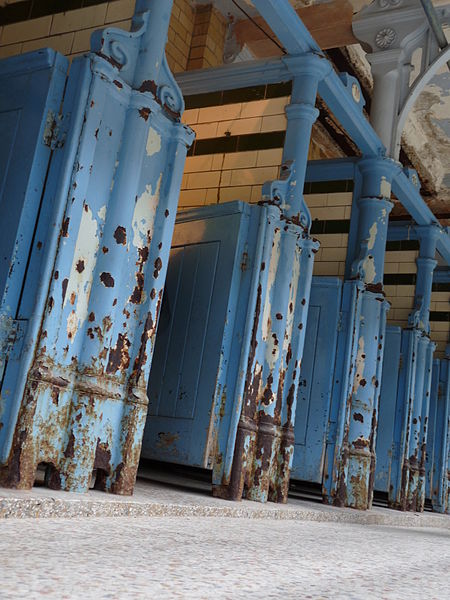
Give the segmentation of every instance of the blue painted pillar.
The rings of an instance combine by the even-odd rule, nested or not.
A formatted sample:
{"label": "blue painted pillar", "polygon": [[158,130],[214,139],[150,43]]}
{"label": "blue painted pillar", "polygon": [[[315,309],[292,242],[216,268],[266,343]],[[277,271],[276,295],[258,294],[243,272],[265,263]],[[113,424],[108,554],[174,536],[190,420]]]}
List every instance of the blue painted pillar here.
{"label": "blue painted pillar", "polygon": [[284,59],[294,76],[293,91],[290,104],[286,109],[288,123],[280,179],[264,185],[262,203],[266,216],[264,227],[264,244],[257,282],[257,290],[251,337],[247,351],[247,369],[243,386],[242,409],[237,430],[231,473],[224,478],[222,486],[214,486],[214,495],[238,500],[242,497],[257,501],[286,502],[294,447],[293,427],[295,419],[295,409],[310,293],[314,255],[319,245],[309,235],[311,217],[302,195],[312,126],[318,115],[315,105],[318,83],[331,68],[329,62],[314,54],[290,57]]}
{"label": "blue painted pillar", "polygon": [[375,465],[375,440],[381,369],[384,347],[384,333],[388,304],[384,301],[383,284],[384,260],[389,214],[392,207],[390,200],[392,179],[399,166],[390,159],[363,159],[359,165],[361,180],[361,196],[356,199],[358,220],[356,236],[353,247],[349,247],[351,268],[351,279],[346,285],[354,290],[348,295],[343,307],[347,315],[346,342],[340,350],[346,356],[338,358],[338,364],[344,365],[337,378],[345,382],[340,389],[340,404],[332,474],[328,481],[328,499],[335,504],[362,509],[371,508]]}
{"label": "blue painted pillar", "polygon": [[426,494],[426,464],[428,448],[429,416],[432,379],[433,359],[436,346],[433,342],[429,341],[427,348],[425,359],[424,380],[424,384],[422,394],[422,406],[420,424],[420,430],[419,447],[420,451],[419,468],[419,477],[417,487],[417,491],[416,510],[420,512],[424,510]]}
{"label": "blue painted pillar", "polygon": [[445,358],[440,360],[440,406],[439,413],[442,417],[442,433],[441,442],[437,449],[439,453],[439,459],[438,466],[433,493],[433,507],[437,510],[450,514],[450,345],[447,345]]}
{"label": "blue painted pillar", "polygon": [[[35,310],[38,335],[29,343],[31,362],[22,361],[20,377],[11,396],[11,414],[18,414],[6,455],[4,484],[27,489],[33,485],[37,464],[46,464],[46,482],[50,487],[85,492],[94,480],[96,488],[120,494],[132,494],[148,403],[146,391],[185,158],[194,133],[179,122],[184,100],[169,70],[164,52],[173,1],[138,0],[131,33],[112,28],[93,34],[91,54],[73,63],[68,85],[84,116],[81,134],[65,143],[77,145],[76,162],[65,169],[72,173],[67,182],[61,180],[55,200],[64,207],[59,240],[54,255],[46,258],[53,267],[50,281],[43,281],[48,297],[43,311]],[[86,74],[82,89],[73,85],[71,77],[80,69]]]}
{"label": "blue painted pillar", "polygon": [[419,239],[420,244],[419,255],[416,260],[417,268],[417,274],[414,304],[414,312],[416,313],[415,322],[428,335],[430,330],[429,318],[434,268],[438,265],[435,259],[437,238],[440,234],[438,227],[434,225],[429,226],[416,226],[415,229]]}
{"label": "blue painted pillar", "polygon": [[432,376],[430,391],[430,398],[428,422],[427,453],[426,451],[426,483],[425,496],[428,500],[432,498],[432,492],[433,480],[435,475],[436,459],[438,455],[435,444],[438,437],[438,428],[442,420],[442,415],[438,415],[438,401],[439,381],[440,359],[433,359]]}
{"label": "blue painted pillar", "polygon": [[417,281],[416,285],[414,310],[410,317],[410,325],[417,333],[418,339],[415,370],[414,389],[411,399],[409,430],[407,454],[404,458],[403,470],[404,474],[401,504],[404,509],[414,511],[419,511],[423,510],[425,498],[425,467],[429,403],[434,345],[429,339],[429,317],[432,287],[434,269],[437,263],[435,259],[436,243],[439,232],[435,226],[416,228],[420,243],[419,257],[417,259]]}
{"label": "blue painted pillar", "polygon": [[450,489],[450,346],[445,357],[441,359],[435,359],[433,365],[433,372],[430,403],[430,428],[428,441],[427,462],[427,484],[426,497],[431,499],[433,510],[441,513],[450,511],[449,497]]}
{"label": "blue painted pillar", "polygon": [[283,59],[290,72],[294,74],[292,85],[291,103],[286,107],[287,124],[281,171],[281,180],[289,179],[289,186],[287,190],[285,202],[281,207],[284,215],[295,223],[299,223],[304,227],[309,227],[307,222],[301,223],[300,218],[307,218],[301,210],[303,202],[303,190],[310,143],[312,126],[320,113],[315,105],[319,82],[330,72],[331,66],[329,62],[319,55],[311,54],[312,55],[290,56]]}

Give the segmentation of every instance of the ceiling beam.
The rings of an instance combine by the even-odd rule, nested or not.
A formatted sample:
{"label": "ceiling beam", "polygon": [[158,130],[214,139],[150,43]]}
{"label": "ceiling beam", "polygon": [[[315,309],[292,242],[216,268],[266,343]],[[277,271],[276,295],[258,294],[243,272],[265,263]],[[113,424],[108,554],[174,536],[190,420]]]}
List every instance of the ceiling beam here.
{"label": "ceiling beam", "polygon": [[[352,31],[353,8],[349,0],[333,0],[327,3],[297,9],[296,12],[319,46],[324,50],[359,43]],[[281,51],[249,18],[237,22],[234,27],[234,32],[238,41],[242,46],[245,42],[256,58],[262,58],[281,55]],[[254,21],[267,32],[270,37],[277,37],[261,16],[255,17]]]}

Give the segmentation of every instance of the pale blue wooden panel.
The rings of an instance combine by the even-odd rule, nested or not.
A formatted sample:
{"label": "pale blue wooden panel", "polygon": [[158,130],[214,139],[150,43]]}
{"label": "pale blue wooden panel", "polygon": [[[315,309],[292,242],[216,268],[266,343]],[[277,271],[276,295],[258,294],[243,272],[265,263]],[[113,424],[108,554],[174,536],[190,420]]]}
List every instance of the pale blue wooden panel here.
{"label": "pale blue wooden panel", "polygon": [[337,278],[313,277],[303,357],[301,371],[294,432],[295,436],[295,445],[293,463],[291,474],[292,478],[310,482],[321,483],[323,475],[323,465],[328,427],[336,350],[337,337],[342,291],[342,282]]}
{"label": "pale blue wooden panel", "polygon": [[[216,271],[219,248],[218,241],[207,244],[197,244],[173,249],[170,258],[162,312],[163,323],[157,338],[157,351],[158,361],[154,370],[149,389],[150,408],[149,414],[162,417],[193,418],[198,387],[212,294]],[[163,322],[168,316],[168,324]]]}
{"label": "pale blue wooden panel", "polygon": [[[239,272],[242,256],[238,249],[244,244],[242,222],[248,220],[240,208],[232,214],[223,214],[223,207],[217,207],[217,211],[199,211],[197,218],[177,223],[169,266],[148,390],[150,405],[144,437],[142,455],[147,458],[177,462],[197,466],[206,466],[210,419],[216,402],[221,399],[214,397],[221,363],[230,359],[223,354],[227,328],[233,327],[234,316],[230,319],[229,310],[235,273]],[[238,305],[239,299],[239,290],[235,290],[232,301]],[[238,309],[245,311],[245,304]]]}
{"label": "pale blue wooden panel", "polygon": [[41,198],[51,152],[49,141],[49,122],[58,114],[64,89],[67,60],[49,49],[0,60],[0,212],[2,224],[2,234],[0,238],[0,308],[3,314],[14,318],[19,300],[31,245],[41,202]]}
{"label": "pale blue wooden panel", "polygon": [[402,334],[400,327],[386,327],[385,343],[379,405],[376,447],[376,468],[374,490],[388,493],[391,480],[391,475],[394,445],[394,436],[398,388]]}

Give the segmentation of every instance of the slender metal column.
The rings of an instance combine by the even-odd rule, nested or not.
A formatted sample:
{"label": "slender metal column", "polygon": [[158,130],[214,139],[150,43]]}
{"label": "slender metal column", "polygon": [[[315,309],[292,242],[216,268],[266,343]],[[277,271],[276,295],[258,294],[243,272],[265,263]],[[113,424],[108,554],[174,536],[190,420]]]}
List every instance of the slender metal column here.
{"label": "slender metal column", "polygon": [[429,417],[433,362],[433,358],[436,345],[430,341],[428,345],[425,361],[425,369],[424,384],[422,396],[422,402],[421,423],[419,445],[420,450],[419,471],[419,478],[417,486],[417,493],[416,510],[420,512],[424,511],[426,488],[426,464],[428,448]]}
{"label": "slender metal column", "polygon": [[433,380],[431,401],[434,418],[432,436],[433,449],[432,460],[429,464],[429,489],[433,510],[442,513],[450,513],[450,345],[447,345],[445,357],[434,361],[433,370]]}
{"label": "slender metal column", "polygon": [[333,472],[329,486],[329,500],[336,504],[362,509],[370,508],[372,498],[375,461],[375,439],[379,392],[380,366],[383,356],[387,304],[384,299],[383,286],[384,258],[388,224],[388,216],[392,206],[390,200],[391,182],[399,166],[389,159],[361,160],[359,168],[362,177],[361,194],[357,200],[358,208],[357,244],[353,249],[350,286],[354,288],[348,307],[348,329],[344,334],[349,341],[343,347],[347,358],[340,358],[338,364],[343,364],[345,371],[338,376],[346,382],[340,393],[340,411]]}
{"label": "slender metal column", "polygon": [[21,407],[8,462],[4,470],[4,484],[27,489],[33,485],[37,464],[47,465],[46,482],[50,487],[76,491],[87,491],[93,478],[97,488],[121,494],[132,494],[148,403],[146,391],[186,152],[194,134],[179,121],[184,107],[183,98],[168,68],[164,53],[173,1],[138,0],[131,32],[115,29],[107,29],[92,35],[92,53],[82,59],[90,76],[78,99],[84,110],[83,128],[77,142],[78,150],[70,182],[62,188],[56,202],[65,204],[60,240],[54,257],[51,281],[44,282],[48,290],[45,312],[34,316],[42,323],[31,368],[23,367],[23,388],[14,399]]}
{"label": "slender metal column", "polygon": [[429,226],[416,226],[415,228],[420,244],[419,256],[416,260],[417,268],[417,275],[414,304],[415,310],[418,314],[416,320],[418,326],[426,333],[430,332],[429,318],[433,278],[434,270],[437,264],[435,257],[437,240],[440,234],[438,227],[431,225]]}
{"label": "slender metal column", "polygon": [[439,437],[438,430],[443,417],[438,414],[438,401],[439,379],[440,359],[433,359],[432,376],[430,391],[427,446],[426,459],[426,483],[425,498],[433,499],[433,484],[436,471],[436,464],[438,455],[436,443]]}
{"label": "slender metal column", "polygon": [[329,62],[314,54],[283,58],[293,74],[294,83],[291,103],[286,109],[288,124],[280,179],[264,185],[262,205],[267,214],[262,259],[259,269],[256,300],[251,340],[247,356],[247,367],[240,420],[238,424],[231,475],[221,486],[214,486],[214,495],[235,499],[243,497],[262,502],[268,501],[286,502],[294,444],[293,426],[295,418],[295,405],[305,333],[314,255],[319,244],[309,236],[311,218],[303,197],[303,190],[312,124],[319,114],[315,106],[318,83],[330,69]]}
{"label": "slender metal column", "polygon": [[437,227],[417,227],[417,232],[420,242],[419,256],[417,260],[417,278],[414,310],[410,317],[411,326],[416,330],[418,338],[414,387],[414,393],[411,398],[411,421],[406,425],[410,428],[407,454],[404,458],[404,470],[409,470],[408,479],[404,478],[404,484],[408,486],[404,491],[406,496],[401,503],[406,510],[418,511],[423,510],[425,495],[424,483],[429,402],[433,353],[435,345],[431,343],[429,336],[429,317],[432,287],[434,269],[437,263],[435,259],[436,243],[439,234]]}
{"label": "slender metal column", "polygon": [[368,50],[367,58],[371,65],[374,82],[374,88],[370,116],[370,120],[375,130],[387,149],[389,156],[397,160],[401,149],[399,144],[401,131],[400,116],[412,88],[410,81],[413,53],[418,48],[423,48],[423,57],[420,72],[424,73],[436,55],[436,49],[431,42],[428,33],[429,26],[421,8],[416,0],[403,0],[399,2],[373,2],[361,10],[353,19],[353,30],[357,38],[362,41],[366,50]]}
{"label": "slender metal column", "polygon": [[281,173],[281,179],[289,178],[289,186],[286,196],[285,204],[281,205],[284,215],[295,223],[297,222],[308,228],[308,223],[300,223],[301,210],[304,203],[303,196],[303,186],[305,178],[312,126],[319,114],[315,104],[319,82],[331,71],[331,64],[319,55],[311,54],[300,56],[292,56],[282,59],[288,69],[294,75],[290,105],[286,106],[287,125]]}

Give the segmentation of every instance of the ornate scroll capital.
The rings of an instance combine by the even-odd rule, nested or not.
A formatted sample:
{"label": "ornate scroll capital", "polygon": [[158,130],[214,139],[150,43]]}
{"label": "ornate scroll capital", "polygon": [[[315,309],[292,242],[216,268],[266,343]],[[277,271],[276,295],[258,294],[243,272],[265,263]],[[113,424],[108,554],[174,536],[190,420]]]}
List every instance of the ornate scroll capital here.
{"label": "ornate scroll capital", "polygon": [[182,94],[169,68],[164,51],[167,39],[167,32],[171,14],[172,2],[168,0],[163,1],[157,0],[141,1],[136,4],[136,11],[132,23],[132,30],[128,32],[122,29],[110,28],[94,32],[91,39],[91,50],[112,65],[118,72],[120,79],[139,92],[149,92],[171,117],[178,118],[184,109],[184,102]]}
{"label": "ornate scroll capital", "polygon": [[283,212],[291,205],[291,197],[295,194],[297,200],[300,194],[301,198],[300,209],[299,213],[296,217],[291,219],[294,224],[299,225],[305,230],[309,232],[311,225],[311,214],[302,194],[297,191],[297,178],[294,160],[289,163],[285,163],[282,167],[280,179],[267,182],[263,185],[262,192],[262,203],[274,204],[280,207]]}

